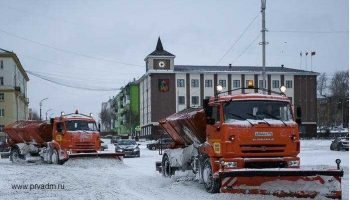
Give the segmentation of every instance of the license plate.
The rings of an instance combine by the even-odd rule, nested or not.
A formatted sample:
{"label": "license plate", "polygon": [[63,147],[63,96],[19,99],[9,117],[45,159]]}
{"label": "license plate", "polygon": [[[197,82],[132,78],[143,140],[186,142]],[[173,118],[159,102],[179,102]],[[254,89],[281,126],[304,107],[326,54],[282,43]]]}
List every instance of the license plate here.
{"label": "license plate", "polygon": [[273,133],[271,132],[255,132],[255,136],[273,136]]}

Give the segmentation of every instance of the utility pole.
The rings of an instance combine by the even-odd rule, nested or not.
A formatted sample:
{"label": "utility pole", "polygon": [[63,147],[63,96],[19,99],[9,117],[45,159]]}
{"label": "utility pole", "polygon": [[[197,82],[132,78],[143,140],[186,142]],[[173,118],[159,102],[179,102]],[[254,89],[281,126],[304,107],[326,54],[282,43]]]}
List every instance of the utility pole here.
{"label": "utility pole", "polygon": [[[266,4],[266,0],[261,0],[261,5],[262,23],[262,31],[261,29],[262,35],[262,42],[260,43],[262,46],[262,70],[263,84],[263,88],[266,89],[266,43],[267,45],[265,38],[266,29],[265,24],[265,14]],[[267,91],[263,90],[263,94],[267,93],[265,92]]]}
{"label": "utility pole", "polygon": [[48,99],[49,98],[45,98],[41,100],[39,104],[40,108],[40,122],[42,119],[42,103],[43,101]]}

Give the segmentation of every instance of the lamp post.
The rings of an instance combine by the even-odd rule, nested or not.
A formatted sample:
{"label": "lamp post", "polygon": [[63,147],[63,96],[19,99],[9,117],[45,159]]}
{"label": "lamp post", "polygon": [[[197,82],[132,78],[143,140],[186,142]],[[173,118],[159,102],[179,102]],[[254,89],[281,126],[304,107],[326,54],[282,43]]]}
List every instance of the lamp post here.
{"label": "lamp post", "polygon": [[47,110],[46,113],[46,122],[48,118],[48,112],[52,110],[51,108]]}
{"label": "lamp post", "polygon": [[40,122],[42,119],[42,102],[48,99],[49,98],[45,98],[43,99],[39,102],[40,110]]}

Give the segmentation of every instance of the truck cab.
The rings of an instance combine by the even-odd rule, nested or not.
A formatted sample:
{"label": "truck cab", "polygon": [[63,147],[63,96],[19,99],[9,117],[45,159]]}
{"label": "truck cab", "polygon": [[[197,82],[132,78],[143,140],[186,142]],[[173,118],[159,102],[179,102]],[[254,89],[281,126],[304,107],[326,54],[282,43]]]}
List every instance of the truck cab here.
{"label": "truck cab", "polygon": [[[208,145],[203,147],[203,151],[210,151],[212,148],[211,156],[220,160],[235,168],[276,168],[299,167],[299,159],[297,156],[300,151],[300,146],[298,130],[298,124],[295,122],[296,118],[293,112],[293,108],[288,98],[284,96],[264,95],[256,93],[254,94],[231,95],[216,97],[212,97],[204,108],[207,120],[207,125],[206,129]],[[218,164],[213,163],[213,166],[220,168]]]}
{"label": "truck cab", "polygon": [[53,123],[53,139],[59,144],[61,149],[65,149],[68,154],[75,153],[87,153],[100,151],[101,147],[100,136],[95,120],[90,116],[80,114],[76,113],[65,115],[63,114],[59,117],[54,118]]}

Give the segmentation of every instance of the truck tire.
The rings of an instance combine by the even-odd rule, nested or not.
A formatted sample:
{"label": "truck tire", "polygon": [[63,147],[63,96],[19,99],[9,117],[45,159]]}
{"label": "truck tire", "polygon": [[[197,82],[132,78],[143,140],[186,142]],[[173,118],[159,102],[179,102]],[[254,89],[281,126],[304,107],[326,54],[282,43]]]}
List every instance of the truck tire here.
{"label": "truck tire", "polygon": [[173,174],[174,176],[175,170],[171,168],[170,161],[167,155],[165,153],[162,160],[162,173],[164,177],[171,177]]}
{"label": "truck tire", "polygon": [[10,161],[12,161],[14,163],[21,163],[25,162],[25,155],[20,154],[20,149],[19,151],[18,147],[13,147],[12,149],[11,147],[10,156]]}
{"label": "truck tire", "polygon": [[210,161],[210,159],[206,159],[208,160],[205,160],[203,168],[202,179],[205,187],[207,191],[207,192],[212,193],[219,193],[220,191],[220,183],[219,179],[214,179],[213,177],[213,173]]}
{"label": "truck tire", "polygon": [[152,145],[151,150],[156,150],[156,148],[157,147],[153,146]]}

